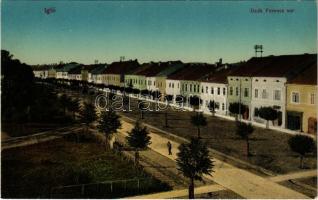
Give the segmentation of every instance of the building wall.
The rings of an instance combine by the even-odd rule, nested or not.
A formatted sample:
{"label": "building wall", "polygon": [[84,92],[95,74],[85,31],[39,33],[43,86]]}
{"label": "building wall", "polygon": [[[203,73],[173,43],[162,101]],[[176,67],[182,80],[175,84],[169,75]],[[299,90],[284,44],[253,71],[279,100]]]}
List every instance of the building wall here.
{"label": "building wall", "polygon": [[[244,118],[249,119],[251,118],[251,98],[252,82],[251,77],[229,76],[228,77],[228,103],[228,107],[230,103],[240,102],[245,105],[248,106],[249,110],[248,113],[244,114],[246,116],[243,116]],[[244,94],[245,89],[247,91],[247,95]]]}
{"label": "building wall", "polygon": [[81,76],[83,81],[88,81],[88,73],[89,75],[88,70],[81,70]]}
{"label": "building wall", "polygon": [[175,100],[176,96],[181,94],[181,82],[179,80],[175,80],[167,79],[166,82],[166,94],[169,95],[173,95],[173,103],[175,103]]}
{"label": "building wall", "polygon": [[164,76],[160,77],[156,77],[156,86],[160,92],[162,96],[165,96],[166,94],[166,77]]}
{"label": "building wall", "polygon": [[279,126],[283,128],[285,127],[286,113],[285,99],[286,93],[286,88],[285,86],[286,82],[286,78],[278,77],[252,77],[252,85],[251,108],[251,120],[261,123],[265,123],[267,121],[257,116],[257,112],[254,111],[262,107],[272,107],[281,113],[281,120],[276,120],[273,125],[271,121],[270,124],[275,126]]}
{"label": "building wall", "polygon": [[226,115],[228,110],[227,103],[227,85],[225,84],[217,83],[201,82],[200,84],[201,92],[200,97],[202,100],[201,110],[208,112],[210,112],[208,105],[210,101],[214,101],[218,106],[216,104],[215,112],[218,114]]}
{"label": "building wall", "polygon": [[[309,85],[291,84],[287,84],[286,106],[287,113],[288,112],[298,112],[302,113],[302,119],[301,121],[302,131],[307,133],[310,132],[313,134],[316,134],[308,129],[308,124],[309,118],[313,118],[313,119],[317,120],[317,86],[315,85]],[[292,101],[292,97],[294,92],[299,94],[299,103],[295,103]],[[313,99],[312,97],[311,95],[313,95]]]}
{"label": "building wall", "polygon": [[186,99],[185,106],[190,107],[191,107],[190,102],[190,97],[194,96],[198,96],[200,99],[200,82],[196,81],[186,80],[182,80],[181,83],[181,95],[185,97],[186,97]]}
{"label": "building wall", "polygon": [[48,70],[48,78],[56,78],[56,70],[55,69],[52,69]]}
{"label": "building wall", "polygon": [[147,87],[148,90],[151,91],[155,91],[160,89],[156,87],[156,77],[146,77]]}
{"label": "building wall", "polygon": [[127,86],[131,83],[134,89],[135,88],[140,90],[144,90],[147,89],[147,84],[146,77],[142,75],[126,75],[125,78],[126,87]]}
{"label": "building wall", "polygon": [[68,79],[68,72],[56,72],[56,78],[61,79]]}
{"label": "building wall", "polygon": [[68,74],[68,79],[71,80],[82,80],[81,77],[83,76],[80,74]]}
{"label": "building wall", "polygon": [[121,75],[119,74],[103,74],[102,83],[106,84],[107,85],[121,86],[122,85],[120,79],[121,81]]}

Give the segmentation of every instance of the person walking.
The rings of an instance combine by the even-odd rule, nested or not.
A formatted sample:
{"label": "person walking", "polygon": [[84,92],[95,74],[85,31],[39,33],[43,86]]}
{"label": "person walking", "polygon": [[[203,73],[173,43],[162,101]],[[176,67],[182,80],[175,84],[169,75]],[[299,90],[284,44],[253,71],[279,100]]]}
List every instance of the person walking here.
{"label": "person walking", "polygon": [[172,155],[172,150],[171,152],[172,148],[172,145],[169,140],[167,144],[168,150],[169,155]]}

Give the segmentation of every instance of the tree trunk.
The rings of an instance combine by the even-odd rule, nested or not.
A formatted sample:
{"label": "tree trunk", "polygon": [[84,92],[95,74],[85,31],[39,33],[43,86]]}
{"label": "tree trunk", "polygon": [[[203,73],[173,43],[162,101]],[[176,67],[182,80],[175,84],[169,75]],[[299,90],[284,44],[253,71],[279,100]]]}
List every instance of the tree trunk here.
{"label": "tree trunk", "polygon": [[165,126],[167,129],[168,125],[167,112],[165,112]]}
{"label": "tree trunk", "polygon": [[138,166],[139,164],[139,152],[137,149],[135,152],[135,166]]}
{"label": "tree trunk", "polygon": [[197,130],[198,138],[201,138],[200,133],[200,127],[197,127]]}
{"label": "tree trunk", "polygon": [[189,199],[194,199],[194,179],[192,178],[190,178],[189,193]]}
{"label": "tree trunk", "polygon": [[246,146],[247,150],[246,148],[247,154],[247,156],[251,156],[250,149],[249,140],[247,137],[246,142]]}
{"label": "tree trunk", "polygon": [[304,165],[303,158],[304,158],[302,154],[300,157],[300,168],[303,169]]}

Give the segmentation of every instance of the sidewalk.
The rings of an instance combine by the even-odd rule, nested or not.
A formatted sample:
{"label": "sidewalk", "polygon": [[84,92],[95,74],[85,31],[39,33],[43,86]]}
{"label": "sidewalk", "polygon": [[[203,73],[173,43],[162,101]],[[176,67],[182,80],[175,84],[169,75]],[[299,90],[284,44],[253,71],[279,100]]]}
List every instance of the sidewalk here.
{"label": "sidewalk", "polygon": [[307,170],[307,171],[291,173],[285,175],[281,175],[269,178],[269,180],[276,182],[279,182],[289,180],[297,179],[302,178],[306,178],[313,177],[317,176],[317,170]]}
{"label": "sidewalk", "polygon": [[[263,199],[274,198],[303,199],[308,197],[300,193],[280,185],[268,179],[259,176],[244,170],[238,168],[219,160],[214,158],[215,163],[214,171],[215,171],[212,175],[213,177],[209,176],[205,176],[206,178],[211,180],[215,182],[221,186],[230,190],[238,194],[244,198],[261,198]],[[168,141],[168,139],[152,132],[150,132],[151,139],[152,145],[151,143],[150,148],[159,153],[173,160],[177,158],[176,154],[179,143],[171,140],[170,141],[172,145],[172,155],[169,156],[168,154],[166,145]],[[118,131],[124,135],[133,128],[133,124],[123,121],[122,122],[122,128]]]}
{"label": "sidewalk", "polygon": [[[184,189],[180,190],[175,190],[166,192],[162,192],[154,194],[145,195],[141,196],[130,197],[129,199],[169,199],[173,198],[180,197],[188,196],[188,189]],[[219,185],[215,184],[211,185],[203,186],[195,188],[195,195],[208,193],[210,192],[214,192],[222,190],[226,189],[225,188]]]}

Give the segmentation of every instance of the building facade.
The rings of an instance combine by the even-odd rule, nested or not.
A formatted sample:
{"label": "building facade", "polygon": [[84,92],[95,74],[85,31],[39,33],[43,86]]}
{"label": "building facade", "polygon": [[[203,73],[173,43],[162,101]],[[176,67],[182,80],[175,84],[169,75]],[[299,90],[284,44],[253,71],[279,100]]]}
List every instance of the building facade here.
{"label": "building facade", "polygon": [[317,65],[315,62],[311,67],[304,71],[298,74],[295,78],[290,80],[287,84],[286,105],[287,114],[286,121],[286,128],[311,134],[317,134],[317,72]]}

